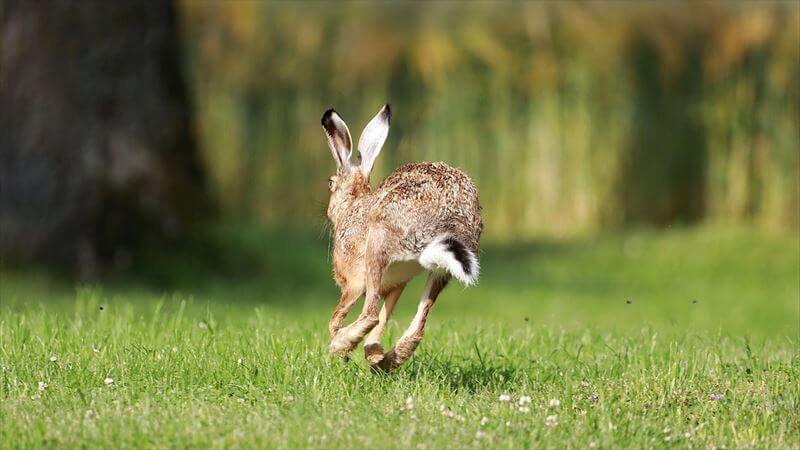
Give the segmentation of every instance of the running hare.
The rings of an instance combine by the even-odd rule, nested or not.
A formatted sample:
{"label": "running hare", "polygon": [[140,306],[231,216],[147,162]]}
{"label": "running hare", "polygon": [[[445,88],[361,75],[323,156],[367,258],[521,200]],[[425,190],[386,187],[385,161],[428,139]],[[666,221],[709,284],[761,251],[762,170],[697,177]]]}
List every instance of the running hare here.
{"label": "running hare", "polygon": [[[465,173],[442,162],[423,162],[404,165],[389,175],[377,189],[370,188],[369,177],[375,161],[388,134],[391,115],[390,107],[387,103],[366,126],[358,144],[358,165],[351,164],[352,140],[347,125],[332,108],[327,110],[320,120],[337,166],[337,174],[329,178],[330,198],[327,214],[332,223],[334,239],[333,266],[335,279],[343,293],[329,323],[331,337],[330,352],[346,358],[366,335],[365,354],[371,366],[387,371],[394,369],[408,360],[422,339],[427,316],[437,297],[453,276],[467,286],[477,282],[479,270],[477,257],[478,245],[483,226],[476,187]],[[406,284],[425,269],[429,274],[416,314],[411,324],[391,351],[384,353],[380,340],[388,319]],[[361,294],[366,294],[362,312],[351,325],[342,328],[343,321]],[[386,300],[379,314],[378,308],[381,297]]]}

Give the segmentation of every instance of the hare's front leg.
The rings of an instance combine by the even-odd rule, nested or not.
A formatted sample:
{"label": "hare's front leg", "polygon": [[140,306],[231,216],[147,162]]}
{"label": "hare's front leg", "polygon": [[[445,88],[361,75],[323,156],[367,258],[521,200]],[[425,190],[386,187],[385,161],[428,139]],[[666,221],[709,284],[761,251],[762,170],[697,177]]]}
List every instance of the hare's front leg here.
{"label": "hare's front leg", "polygon": [[345,357],[360,343],[364,336],[379,323],[379,306],[381,277],[388,264],[388,257],[383,247],[385,240],[385,231],[379,227],[368,232],[367,245],[365,256],[366,274],[366,292],[364,306],[361,314],[352,324],[338,331],[335,335],[330,345],[330,352]]}
{"label": "hare's front leg", "polygon": [[346,285],[342,290],[342,294],[338,303],[329,322],[329,332],[332,339],[341,328],[344,320],[354,304],[362,294],[364,290],[354,289]]}
{"label": "hare's front leg", "polygon": [[365,339],[364,346],[365,356],[370,364],[376,364],[382,360],[384,356],[384,351],[380,341],[382,336],[389,318],[390,318],[396,303],[405,288],[405,283],[392,289],[384,298],[384,304],[381,309],[379,316],[379,323],[369,333]]}

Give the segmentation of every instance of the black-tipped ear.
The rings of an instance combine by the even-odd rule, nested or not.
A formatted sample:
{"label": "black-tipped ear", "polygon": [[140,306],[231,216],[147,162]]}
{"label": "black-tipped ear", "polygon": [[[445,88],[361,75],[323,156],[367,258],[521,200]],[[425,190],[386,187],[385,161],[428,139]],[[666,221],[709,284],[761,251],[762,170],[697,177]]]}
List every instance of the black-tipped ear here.
{"label": "black-tipped ear", "polygon": [[384,106],[381,113],[382,113],[386,121],[389,126],[391,123],[391,118],[392,116],[391,107],[390,103],[387,102]]}
{"label": "black-tipped ear", "polygon": [[350,157],[352,153],[352,139],[348,127],[335,110],[331,108],[325,111],[321,118],[321,124],[326,135],[330,149],[339,169],[343,171],[350,171]]}
{"label": "black-tipped ear", "polygon": [[389,127],[391,120],[391,108],[389,103],[386,103],[378,113],[366,126],[360,138],[358,145],[360,164],[360,170],[368,179],[375,161],[388,135]]}
{"label": "black-tipped ear", "polygon": [[332,125],[332,118],[333,114],[338,116],[338,114],[334,108],[328,108],[323,114],[321,118],[321,124],[322,126],[327,128],[328,126]]}

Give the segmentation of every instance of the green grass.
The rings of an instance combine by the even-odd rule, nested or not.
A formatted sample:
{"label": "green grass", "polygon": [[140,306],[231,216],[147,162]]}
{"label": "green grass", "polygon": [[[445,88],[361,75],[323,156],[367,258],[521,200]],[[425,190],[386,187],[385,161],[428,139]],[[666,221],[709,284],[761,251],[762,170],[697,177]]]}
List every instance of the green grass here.
{"label": "green grass", "polygon": [[[226,244],[139,263],[139,277],[107,281],[104,285],[79,286],[37,271],[3,270],[0,290],[0,448],[213,447],[415,448],[420,449],[483,447],[622,448],[800,448],[798,327],[800,322],[800,242],[795,237],[770,237],[739,230],[673,230],[661,235],[643,231],[579,241],[551,241],[485,245],[481,285],[472,289],[448,287],[432,312],[425,340],[409,364],[387,377],[370,373],[359,349],[348,365],[327,355],[326,321],[337,299],[326,257],[326,239],[290,230],[266,233],[250,228],[220,231]],[[409,321],[421,286],[417,281],[405,292],[384,344],[397,337]],[[519,411],[519,396],[530,396],[529,412]],[[511,402],[499,401],[501,394],[511,395]]]}

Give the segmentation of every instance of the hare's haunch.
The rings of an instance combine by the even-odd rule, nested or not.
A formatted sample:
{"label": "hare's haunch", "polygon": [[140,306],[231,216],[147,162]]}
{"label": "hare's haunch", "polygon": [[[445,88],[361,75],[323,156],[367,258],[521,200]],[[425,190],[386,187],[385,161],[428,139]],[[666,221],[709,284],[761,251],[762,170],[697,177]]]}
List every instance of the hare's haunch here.
{"label": "hare's haunch", "polygon": [[[358,143],[358,165],[351,164],[352,139],[346,123],[331,108],[322,115],[321,123],[338,170],[328,181],[331,193],[327,214],[333,225],[334,242],[333,259],[334,278],[343,292],[329,324],[332,352],[346,358],[366,335],[365,350],[367,359],[374,368],[388,371],[406,362],[422,339],[427,316],[437,297],[453,276],[467,286],[476,284],[479,274],[478,245],[483,226],[476,187],[465,173],[442,162],[423,162],[404,165],[394,171],[375,189],[370,188],[369,177],[374,163],[388,135],[392,111],[387,103],[366,126]],[[391,350],[384,353],[380,339],[395,304],[409,280],[423,271],[428,271],[428,278],[413,322]],[[362,313],[351,325],[341,328],[344,319],[361,294],[366,294]],[[384,299],[383,309],[378,310],[379,299]]]}

